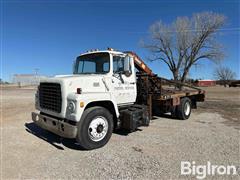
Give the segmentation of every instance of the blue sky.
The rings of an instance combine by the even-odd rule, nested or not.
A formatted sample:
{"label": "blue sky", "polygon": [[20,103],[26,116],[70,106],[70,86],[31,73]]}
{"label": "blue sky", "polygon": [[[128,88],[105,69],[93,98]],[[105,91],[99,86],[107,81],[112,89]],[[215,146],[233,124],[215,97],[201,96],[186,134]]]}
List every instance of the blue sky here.
{"label": "blue sky", "polygon": [[[240,22],[240,4],[238,0],[226,0],[222,1],[218,0],[207,1],[201,0],[165,0],[161,1],[151,0],[149,1],[145,0],[141,1],[134,0],[112,1],[108,0],[100,1],[95,0],[69,1],[47,1],[43,0],[39,1],[13,1],[9,0],[7,1],[1,1],[1,30],[2,54],[1,58],[2,64],[2,71],[1,75],[4,80],[11,80],[12,74],[27,73],[34,73],[35,68],[39,68],[39,74],[48,75],[63,74],[67,74],[71,73],[73,60],[81,53],[91,49],[106,49],[106,47],[112,47],[121,50],[131,50],[140,55],[143,59],[148,56],[148,51],[140,47],[140,40],[147,37],[149,26],[160,19],[166,23],[171,23],[178,16],[190,16],[196,12],[211,11],[224,14],[229,18],[218,40],[224,45],[226,56],[223,64],[231,68],[237,73],[237,77],[240,78]],[[206,61],[199,66],[192,69],[190,76],[196,78],[210,79],[215,65],[210,62]],[[166,65],[158,62],[151,63],[147,62],[153,71],[164,77],[171,78],[172,76]]]}

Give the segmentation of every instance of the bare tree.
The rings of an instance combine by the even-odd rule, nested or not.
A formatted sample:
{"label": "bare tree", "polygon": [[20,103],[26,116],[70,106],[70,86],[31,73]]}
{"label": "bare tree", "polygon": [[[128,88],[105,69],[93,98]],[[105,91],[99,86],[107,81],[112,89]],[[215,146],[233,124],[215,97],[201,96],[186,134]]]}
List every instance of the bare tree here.
{"label": "bare tree", "polygon": [[224,54],[222,53],[221,46],[216,40],[216,34],[217,30],[223,26],[226,19],[225,15],[209,12],[208,12],[194,14],[191,18],[185,17],[178,17],[173,23],[169,24],[165,24],[161,21],[154,23],[150,28],[150,38],[147,42],[143,42],[143,47],[147,48],[151,53],[151,57],[148,58],[152,61],[158,60],[166,63],[173,75],[174,80],[185,82],[187,76],[191,67],[197,64],[200,60],[207,59],[212,61],[217,62],[223,58]]}
{"label": "bare tree", "polygon": [[226,86],[230,80],[234,80],[236,76],[235,72],[233,72],[230,68],[221,66],[220,66],[216,68],[214,72],[214,76],[216,80],[220,80],[223,84],[226,88]]}

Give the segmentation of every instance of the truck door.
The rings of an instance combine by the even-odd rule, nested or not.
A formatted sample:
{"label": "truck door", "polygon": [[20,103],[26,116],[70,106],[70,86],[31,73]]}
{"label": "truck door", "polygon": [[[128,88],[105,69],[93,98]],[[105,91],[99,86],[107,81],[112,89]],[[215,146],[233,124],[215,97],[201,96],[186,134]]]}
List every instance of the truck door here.
{"label": "truck door", "polygon": [[128,72],[124,72],[124,63],[128,62],[124,56],[118,55],[113,55],[113,67],[112,88],[113,88],[112,91],[114,96],[116,100],[118,105],[123,104],[121,105],[125,104],[134,103],[136,100],[137,91],[136,88],[136,79],[134,66],[133,59],[132,57],[129,62],[130,71]]}

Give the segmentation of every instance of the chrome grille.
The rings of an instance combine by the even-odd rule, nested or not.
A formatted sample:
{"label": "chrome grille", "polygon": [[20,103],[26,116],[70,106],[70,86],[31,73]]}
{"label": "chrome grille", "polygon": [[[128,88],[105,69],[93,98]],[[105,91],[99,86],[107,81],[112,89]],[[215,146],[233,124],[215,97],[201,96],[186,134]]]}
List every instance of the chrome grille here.
{"label": "chrome grille", "polygon": [[40,83],[39,90],[39,96],[40,106],[41,108],[53,111],[59,113],[61,112],[62,102],[61,88],[60,84],[56,83]]}

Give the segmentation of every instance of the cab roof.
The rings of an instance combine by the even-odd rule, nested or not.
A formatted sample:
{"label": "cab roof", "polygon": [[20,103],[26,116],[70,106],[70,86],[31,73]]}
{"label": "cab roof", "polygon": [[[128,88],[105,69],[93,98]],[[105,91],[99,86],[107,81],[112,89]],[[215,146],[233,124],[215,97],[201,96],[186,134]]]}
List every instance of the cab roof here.
{"label": "cab roof", "polygon": [[98,53],[104,53],[117,54],[126,54],[124,53],[119,51],[111,50],[92,50],[94,51],[90,51],[80,54],[80,56],[89,54]]}

